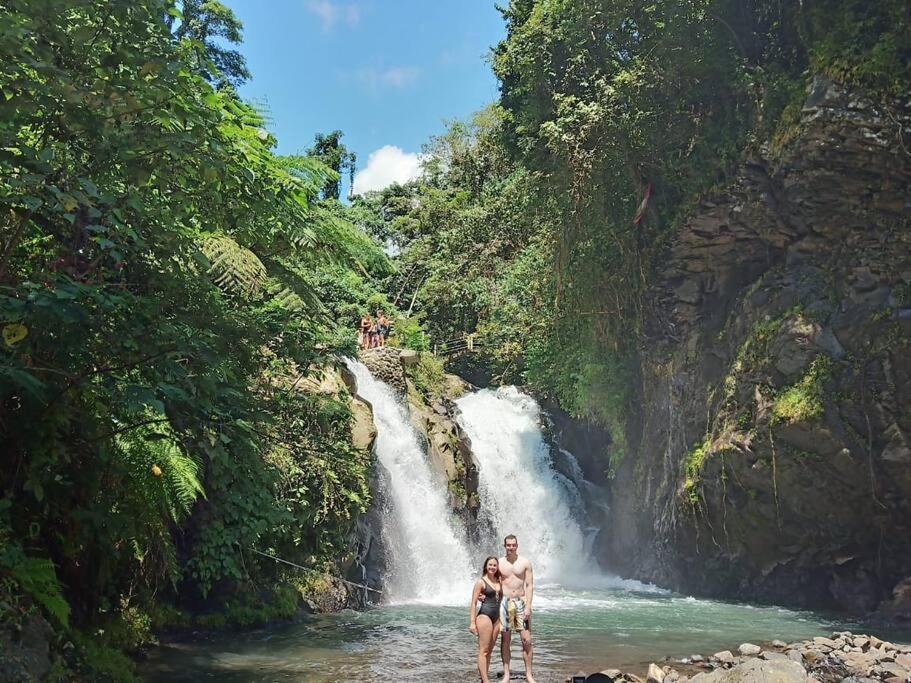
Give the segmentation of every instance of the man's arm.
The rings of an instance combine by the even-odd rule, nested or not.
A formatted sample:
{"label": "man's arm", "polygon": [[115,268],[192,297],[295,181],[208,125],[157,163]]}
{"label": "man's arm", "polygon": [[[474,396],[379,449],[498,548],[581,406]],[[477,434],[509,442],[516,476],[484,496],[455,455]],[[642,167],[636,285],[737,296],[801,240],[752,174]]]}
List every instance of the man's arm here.
{"label": "man's arm", "polygon": [[533,596],[533,572],[531,563],[529,561],[525,574],[525,617],[527,618],[530,616],[531,612]]}

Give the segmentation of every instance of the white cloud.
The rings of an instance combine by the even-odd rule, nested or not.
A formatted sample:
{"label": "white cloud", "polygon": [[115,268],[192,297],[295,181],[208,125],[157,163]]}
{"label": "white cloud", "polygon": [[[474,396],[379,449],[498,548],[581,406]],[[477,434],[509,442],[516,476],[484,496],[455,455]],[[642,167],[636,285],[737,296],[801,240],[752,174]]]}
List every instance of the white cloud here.
{"label": "white cloud", "polygon": [[334,28],[336,24],[342,22],[349,26],[354,26],[360,21],[361,15],[361,7],[354,3],[347,4],[334,2],[333,0],[308,0],[306,7],[309,12],[317,16],[322,22],[322,26],[323,30],[328,32]]}
{"label": "white cloud", "polygon": [[370,154],[365,168],[356,173],[353,184],[352,194],[361,194],[375,190],[380,190],[394,183],[403,184],[419,176],[421,169],[421,158],[418,154],[404,152],[401,148],[391,145],[386,145]]}
{"label": "white cloud", "polygon": [[388,86],[400,89],[407,87],[416,81],[419,75],[420,71],[418,67],[410,66],[396,66],[383,69],[379,69],[375,67],[370,67],[362,69],[358,72],[359,79],[366,84],[372,90],[376,90]]}

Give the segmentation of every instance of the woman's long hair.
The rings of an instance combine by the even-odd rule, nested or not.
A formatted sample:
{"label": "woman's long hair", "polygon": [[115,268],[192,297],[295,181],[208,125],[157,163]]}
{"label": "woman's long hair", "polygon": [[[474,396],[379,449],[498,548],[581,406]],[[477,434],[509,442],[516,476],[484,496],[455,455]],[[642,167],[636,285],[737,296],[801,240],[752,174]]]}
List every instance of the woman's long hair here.
{"label": "woman's long hair", "polygon": [[481,576],[486,578],[486,568],[489,561],[493,560],[497,561],[497,570],[496,577],[499,582],[501,578],[501,574],[499,570],[499,559],[495,556],[488,556],[485,560],[482,566]]}

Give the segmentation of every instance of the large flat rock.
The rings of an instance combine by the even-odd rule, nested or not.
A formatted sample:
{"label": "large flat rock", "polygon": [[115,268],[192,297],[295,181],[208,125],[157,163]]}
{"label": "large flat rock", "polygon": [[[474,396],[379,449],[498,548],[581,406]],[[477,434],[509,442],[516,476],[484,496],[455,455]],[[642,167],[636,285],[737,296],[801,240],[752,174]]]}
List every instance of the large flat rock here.
{"label": "large flat rock", "polygon": [[807,683],[808,675],[802,666],[792,661],[770,661],[759,659],[754,659],[728,669],[719,669],[712,672],[699,674],[690,679],[691,683]]}

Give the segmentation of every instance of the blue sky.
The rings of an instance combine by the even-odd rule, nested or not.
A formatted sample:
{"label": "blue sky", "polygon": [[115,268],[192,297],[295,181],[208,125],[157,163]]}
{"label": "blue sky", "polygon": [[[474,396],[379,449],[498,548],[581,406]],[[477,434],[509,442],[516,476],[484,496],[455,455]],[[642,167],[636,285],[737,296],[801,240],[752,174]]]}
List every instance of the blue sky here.
{"label": "blue sky", "polygon": [[[489,51],[504,35],[503,21],[492,0],[224,0],[244,23],[244,43],[240,48],[254,77],[239,92],[247,99],[265,98],[271,110],[280,153],[301,152],[311,144],[315,133],[339,129],[344,132],[343,142],[358,155],[358,168],[365,171],[356,184],[363,189],[384,184],[393,176],[413,175],[422,143],[444,129],[444,119],[464,118],[498,97],[497,84],[486,58]],[[372,152],[374,161],[366,168]]]}

